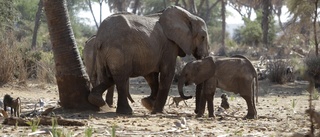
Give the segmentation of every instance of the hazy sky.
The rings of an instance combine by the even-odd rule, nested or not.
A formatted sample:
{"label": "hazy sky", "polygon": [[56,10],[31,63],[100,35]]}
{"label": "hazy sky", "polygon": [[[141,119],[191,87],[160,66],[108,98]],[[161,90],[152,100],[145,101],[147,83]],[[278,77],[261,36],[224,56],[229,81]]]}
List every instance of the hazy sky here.
{"label": "hazy sky", "polygon": [[[230,7],[228,6],[226,7],[228,12],[231,12],[232,15],[228,16],[226,20],[227,24],[243,24],[243,22],[240,15],[238,14],[239,13]],[[95,25],[90,11],[86,12],[82,11],[83,12],[79,12],[78,16],[80,17],[87,18],[88,20],[88,24],[93,25]],[[108,4],[103,4],[102,19],[102,20],[104,19],[111,14],[107,5]],[[100,9],[98,4],[93,4],[92,6],[97,20],[99,20],[99,13],[100,13],[99,9]],[[286,21],[288,18],[287,8],[285,6],[282,10],[283,15],[282,16],[281,18],[282,22]],[[252,20],[257,17],[253,14],[251,18]],[[277,18],[276,19],[277,21]]]}

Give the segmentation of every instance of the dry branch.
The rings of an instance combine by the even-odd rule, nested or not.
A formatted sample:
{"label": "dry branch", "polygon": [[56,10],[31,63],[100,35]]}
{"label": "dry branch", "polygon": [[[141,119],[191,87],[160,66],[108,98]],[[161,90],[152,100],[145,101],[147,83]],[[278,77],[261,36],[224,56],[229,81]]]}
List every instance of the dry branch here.
{"label": "dry branch", "polygon": [[[11,118],[6,118],[3,122],[3,124],[10,125],[26,126],[30,126],[26,123],[29,121],[35,120],[36,119],[13,117],[9,117]],[[73,120],[64,119],[60,117],[56,117],[57,124],[63,126],[83,126],[86,124],[84,123],[79,121]],[[38,118],[40,121],[39,125],[52,125],[52,121],[53,117],[38,117]]]}

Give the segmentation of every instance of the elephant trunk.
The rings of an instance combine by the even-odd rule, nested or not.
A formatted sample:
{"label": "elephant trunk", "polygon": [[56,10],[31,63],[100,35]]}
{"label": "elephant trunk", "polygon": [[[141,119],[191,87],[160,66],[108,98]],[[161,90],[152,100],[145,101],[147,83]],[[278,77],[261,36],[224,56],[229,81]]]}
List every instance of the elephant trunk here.
{"label": "elephant trunk", "polygon": [[185,96],[183,92],[183,86],[184,84],[186,79],[185,78],[180,76],[179,80],[178,81],[178,89],[180,97],[185,100],[188,99],[192,98],[192,96]]}

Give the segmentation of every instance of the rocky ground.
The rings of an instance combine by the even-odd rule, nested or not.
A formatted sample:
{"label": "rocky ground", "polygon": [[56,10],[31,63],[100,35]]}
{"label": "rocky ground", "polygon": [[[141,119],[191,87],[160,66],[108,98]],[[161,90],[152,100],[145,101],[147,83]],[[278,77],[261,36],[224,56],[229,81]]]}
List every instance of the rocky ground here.
{"label": "rocky ground", "polygon": [[[178,96],[177,85],[171,85],[170,96],[165,107],[167,114],[163,114],[151,115],[141,104],[141,99],[147,96],[150,92],[149,88],[144,80],[140,78],[131,79],[130,92],[136,103],[130,103],[135,112],[132,116],[118,115],[115,112],[115,108],[109,109],[104,109],[99,112],[88,111],[82,112],[78,112],[67,110],[59,110],[55,114],[66,119],[78,120],[85,123],[87,126],[56,126],[60,131],[66,135],[82,137],[92,131],[92,136],[110,136],[114,134],[117,136],[176,136],[221,136],[219,137],[229,136],[290,136],[295,133],[307,133],[310,129],[309,117],[305,112],[308,107],[308,99],[309,95],[305,90],[308,82],[302,81],[280,85],[272,84],[267,80],[259,81],[259,103],[256,105],[259,118],[255,120],[241,120],[246,113],[246,105],[244,100],[237,95],[219,90],[216,94],[214,102],[217,110],[221,101],[220,97],[221,93],[227,93],[229,96],[230,109],[223,111],[215,111],[217,116],[215,119],[206,117],[200,118],[195,118],[193,111],[195,107],[194,99],[187,100],[186,104],[182,101],[177,108],[175,105],[170,106],[173,96]],[[56,102],[59,100],[57,87],[55,85],[41,84],[30,82],[4,85],[0,89],[0,97],[2,98],[5,94],[9,94],[14,97],[20,97],[22,101],[22,113],[27,113],[33,110],[39,99],[43,99],[45,103],[44,109],[53,106],[59,107]],[[0,136],[28,136],[32,131],[32,126],[16,126],[0,124]],[[194,95],[194,90],[195,86],[190,86],[185,89],[187,95]],[[39,125],[36,130],[50,130],[53,126],[45,126]],[[313,102],[317,110],[319,110],[319,101],[315,95]],[[50,134],[36,134],[31,136],[50,136]],[[115,103],[117,99],[115,95],[114,99]],[[39,103],[37,109],[40,110]],[[4,118],[0,117],[1,122]]]}

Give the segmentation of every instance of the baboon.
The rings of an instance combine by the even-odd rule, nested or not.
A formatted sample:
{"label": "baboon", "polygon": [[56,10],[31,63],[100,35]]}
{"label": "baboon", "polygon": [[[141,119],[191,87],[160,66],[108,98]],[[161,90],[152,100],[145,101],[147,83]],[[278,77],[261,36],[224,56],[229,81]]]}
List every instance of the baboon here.
{"label": "baboon", "polygon": [[225,110],[230,108],[228,101],[228,99],[227,94],[223,93],[221,96],[222,102],[221,100],[221,105],[220,106],[225,109]]}
{"label": "baboon", "polygon": [[186,100],[180,97],[172,97],[172,103],[168,105],[171,106],[174,104],[176,105],[177,108],[179,104],[181,101],[184,101],[185,105],[188,106],[185,101]]}
{"label": "baboon", "polygon": [[6,94],[3,99],[4,106],[4,110],[7,111],[7,107],[10,107],[11,109],[11,116],[13,116],[20,117],[21,107],[21,101],[19,97],[15,99],[13,99],[10,95]]}

